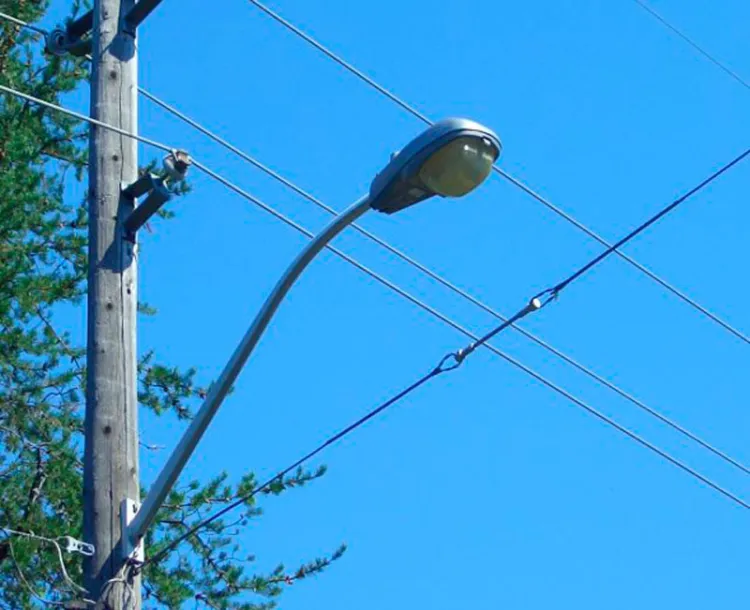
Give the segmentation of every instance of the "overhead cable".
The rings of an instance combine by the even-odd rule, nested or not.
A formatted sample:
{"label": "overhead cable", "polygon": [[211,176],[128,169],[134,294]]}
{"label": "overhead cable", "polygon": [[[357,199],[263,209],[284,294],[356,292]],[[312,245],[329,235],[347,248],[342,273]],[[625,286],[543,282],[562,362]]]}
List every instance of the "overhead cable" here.
{"label": "overhead cable", "polygon": [[[352,74],[425,124],[432,125],[432,120],[399,97],[388,90],[347,61],[258,0],[247,0],[252,4],[283,26]],[[615,250],[618,256],[662,287],[748,345],[750,345],[750,337],[735,328],[692,298],[625,253]],[[590,237],[606,247],[610,247],[611,243],[548,199],[497,165],[493,165],[493,171]]]}
{"label": "overhead cable", "polygon": [[48,31],[44,29],[12,16],[7,14],[3,12],[0,12],[0,18],[26,29],[35,32],[44,36],[48,35]]}
{"label": "overhead cable", "polygon": [[663,25],[682,39],[704,57],[747,89],[750,89],[750,83],[737,73],[705,49],[690,37],[671,23],[648,4],[642,0],[632,0]]}
{"label": "overhead cable", "polygon": [[[536,295],[531,301],[530,306],[532,311],[538,310],[559,298],[560,293],[567,287],[615,252],[619,248],[632,240],[700,191],[745,159],[750,155],[750,147],[698,184],[659,211],[605,250],[584,264],[560,282]],[[457,360],[462,360],[480,346],[530,312],[523,309],[519,314],[507,320],[464,349],[457,352]],[[747,473],[747,467],[742,467]]]}
{"label": "overhead cable", "polygon": [[0,91],[33,103],[68,115],[79,120],[104,129],[112,131],[126,137],[131,138],[149,146],[171,153],[173,149],[161,143],[126,130],[103,122],[75,111],[67,109],[55,104],[23,92],[0,84]]}

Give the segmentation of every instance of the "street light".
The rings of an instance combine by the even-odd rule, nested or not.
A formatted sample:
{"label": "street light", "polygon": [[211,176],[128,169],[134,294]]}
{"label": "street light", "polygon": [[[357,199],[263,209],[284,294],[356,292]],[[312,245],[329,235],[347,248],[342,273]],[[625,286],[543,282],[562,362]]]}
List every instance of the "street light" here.
{"label": "street light", "polygon": [[451,197],[459,197],[465,195],[485,180],[501,150],[500,141],[494,133],[477,123],[466,119],[449,119],[435,124],[416,138],[392,158],[390,163],[374,178],[370,191],[370,204],[373,209],[390,214],[436,195]]}
{"label": "street light", "polygon": [[266,300],[216,382],[212,384],[202,405],[175,449],[140,508],[130,499],[124,500],[121,512],[123,537],[121,547],[125,557],[142,560],[142,540],[163,502],[261,337],[286,294],[310,262],[335,236],[371,208],[390,214],[435,196],[460,197],[470,192],[485,180],[501,151],[500,141],[492,131],[475,122],[464,119],[448,119],[435,124],[425,131],[394,156],[389,163],[373,180],[369,193],[337,216],[308,244],[287,269]]}

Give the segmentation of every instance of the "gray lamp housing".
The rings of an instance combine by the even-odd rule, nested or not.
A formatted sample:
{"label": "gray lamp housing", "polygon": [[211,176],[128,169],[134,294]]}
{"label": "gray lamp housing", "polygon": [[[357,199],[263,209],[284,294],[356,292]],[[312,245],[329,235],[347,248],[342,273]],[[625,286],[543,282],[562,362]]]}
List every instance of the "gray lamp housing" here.
{"label": "gray lamp housing", "polygon": [[374,178],[370,190],[371,208],[387,214],[392,214],[437,194],[426,186],[419,176],[420,169],[431,155],[455,139],[468,136],[488,139],[496,151],[495,160],[499,156],[502,146],[498,137],[493,131],[474,121],[460,118],[449,118],[436,123],[422,133],[392,158],[390,163]]}

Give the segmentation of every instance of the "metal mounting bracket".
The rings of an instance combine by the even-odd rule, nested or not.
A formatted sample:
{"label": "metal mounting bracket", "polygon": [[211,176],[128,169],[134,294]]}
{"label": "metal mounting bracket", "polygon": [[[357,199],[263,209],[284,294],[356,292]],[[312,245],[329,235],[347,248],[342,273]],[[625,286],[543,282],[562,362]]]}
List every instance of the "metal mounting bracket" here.
{"label": "metal mounting bracket", "polygon": [[176,183],[184,180],[192,161],[187,151],[173,150],[163,159],[163,167],[166,175],[161,178],[149,173],[143,175],[131,184],[122,185],[122,195],[133,200],[146,196],[144,200],[139,204],[135,208],[124,221],[125,239],[134,242],[136,234],[141,227],[165,204],[170,200],[172,196],[166,183]]}
{"label": "metal mounting bracket", "polygon": [[69,53],[78,56],[85,56],[91,53],[92,45],[92,39],[89,35],[93,27],[94,18],[93,13],[93,9],[89,11],[72,21],[63,26],[56,28],[47,35],[46,46],[47,51],[58,56],[63,56]]}
{"label": "metal mounting bracket", "polygon": [[80,541],[70,536],[64,536],[59,539],[64,543],[63,550],[69,553],[78,553],[82,555],[90,557],[94,555],[95,551],[95,547],[91,544]]}
{"label": "metal mounting bracket", "polygon": [[124,225],[126,239],[134,242],[136,233],[161,207],[171,199],[171,195],[164,182],[153,175],[146,174],[133,183],[122,189],[123,196],[133,200],[147,194],[144,200],[139,204],[135,208],[125,220]]}
{"label": "metal mounting bracket", "polygon": [[130,10],[125,16],[125,24],[134,31],[149,15],[161,2],[163,0],[139,0]]}
{"label": "metal mounting bracket", "polygon": [[122,195],[130,199],[135,199],[139,198],[153,190],[158,182],[158,178],[153,174],[149,173],[145,173],[139,177],[136,181],[128,185],[123,184],[122,189]]}
{"label": "metal mounting bracket", "polygon": [[49,33],[46,40],[46,50],[52,54],[61,57],[70,54],[79,57],[83,57],[89,55],[92,51],[92,38],[72,38],[66,30],[58,28]]}
{"label": "metal mounting bracket", "polygon": [[144,560],[144,550],[143,539],[139,539],[135,544],[131,537],[131,524],[141,505],[137,502],[130,499],[126,499],[122,501],[120,509],[121,531],[121,554],[123,560],[131,561],[137,563],[142,563]]}

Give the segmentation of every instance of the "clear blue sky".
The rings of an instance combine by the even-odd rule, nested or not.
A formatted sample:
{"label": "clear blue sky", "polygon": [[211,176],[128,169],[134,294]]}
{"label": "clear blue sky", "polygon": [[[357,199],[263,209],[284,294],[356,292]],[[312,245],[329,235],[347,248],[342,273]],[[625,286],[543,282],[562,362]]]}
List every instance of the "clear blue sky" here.
{"label": "clear blue sky", "polygon": [[[347,542],[350,552],[324,576],[290,586],[281,603],[286,610],[410,608],[629,609],[746,607],[750,514],[487,352],[476,354],[460,371],[440,379],[323,456],[331,472],[313,486],[264,502],[266,515],[243,532],[243,543],[264,568],[283,560],[289,566]],[[750,143],[749,93],[628,0],[563,2],[349,1],[279,2],[275,8],[430,117],[468,116],[495,128],[506,146],[500,164],[609,239],[615,239],[734,156]],[[141,31],[141,83],[340,210],[364,191],[389,156],[423,128],[419,123],[242,0],[214,3],[166,0]],[[466,340],[330,255],[323,255],[295,288],[189,466],[191,474],[205,479],[226,468],[235,480],[247,468],[268,476],[427,370],[445,353],[463,346]],[[614,258],[569,289],[561,300],[528,321],[528,328],[746,463],[750,461],[747,376],[749,348]],[[194,192],[177,205],[178,218],[143,236],[140,294],[161,313],[140,326],[139,343],[179,366],[198,366],[203,382],[216,376],[264,297],[305,239],[201,175],[193,175]],[[507,314],[599,251],[598,245],[497,176],[465,201],[433,201],[395,217],[367,216],[366,226]],[[747,274],[750,165],[740,166],[628,247],[628,252],[736,326],[750,333]],[[510,331],[497,345],[747,499],[749,481]],[[142,134],[186,149],[312,230],[327,221],[322,213],[143,100],[139,120]],[[750,3],[735,0],[714,3],[661,0],[654,6],[740,73],[750,76]],[[346,234],[339,246],[476,331],[489,330],[494,321],[353,234]],[[143,418],[142,439],[174,446],[180,431],[174,420]],[[152,481],[167,453],[143,456],[143,480]],[[70,319],[75,335],[83,342],[83,311]],[[57,0],[48,26],[68,4]],[[86,92],[69,102],[85,111]],[[143,162],[157,154],[142,148]]]}

